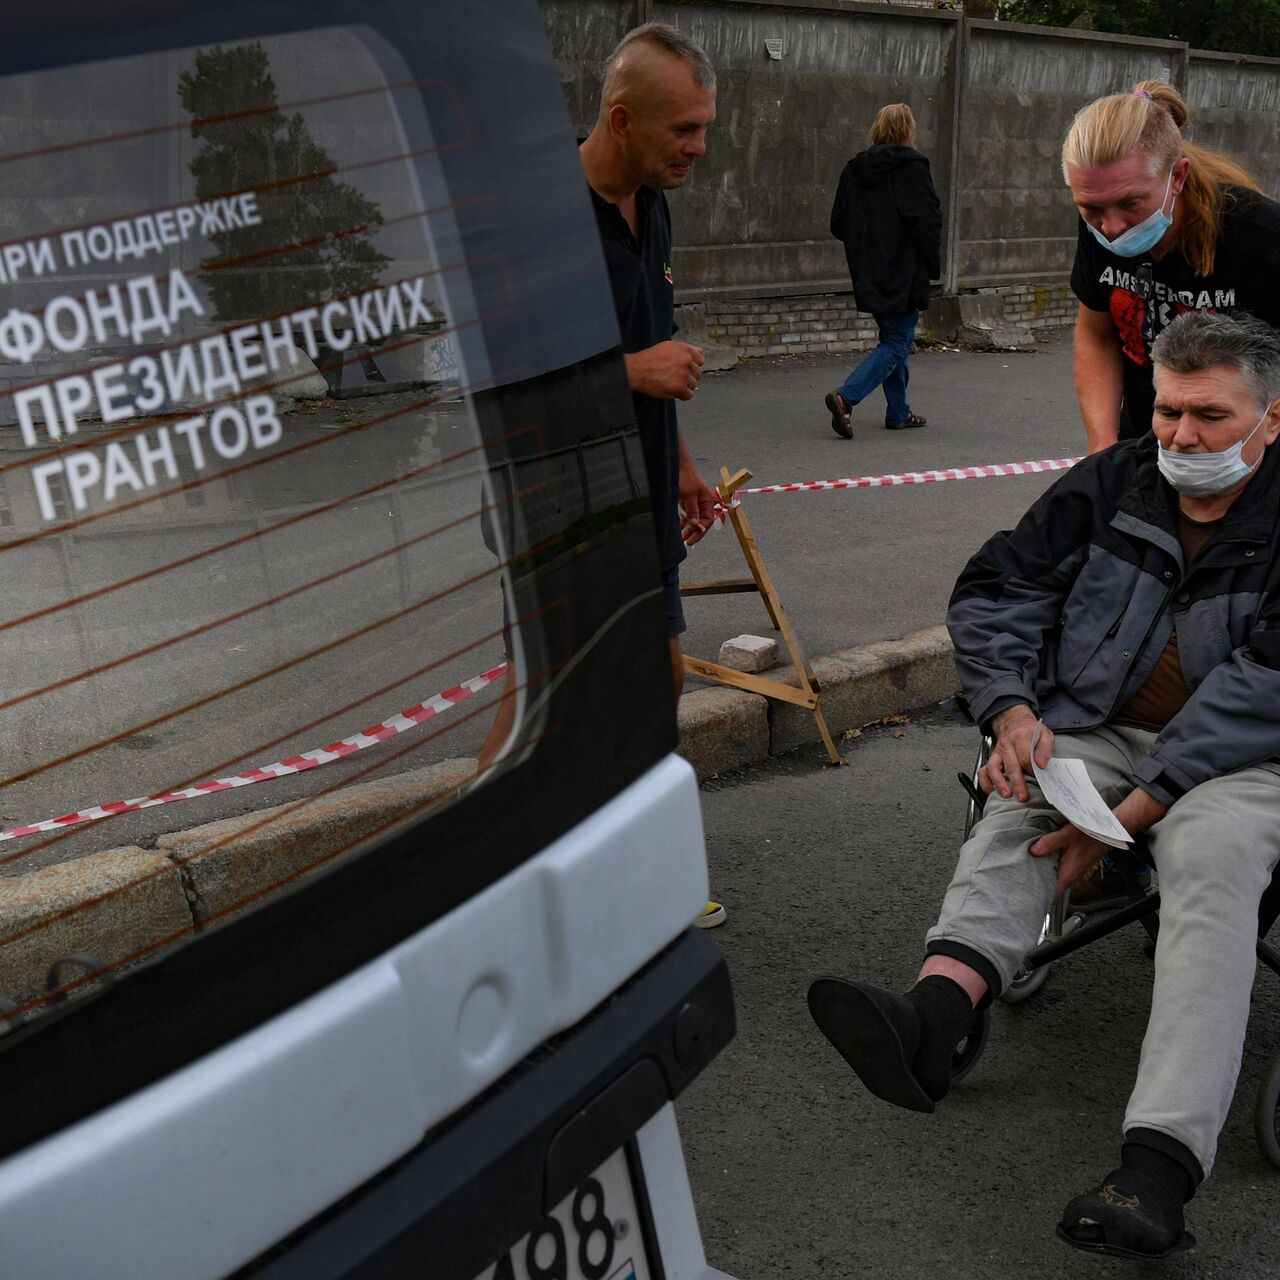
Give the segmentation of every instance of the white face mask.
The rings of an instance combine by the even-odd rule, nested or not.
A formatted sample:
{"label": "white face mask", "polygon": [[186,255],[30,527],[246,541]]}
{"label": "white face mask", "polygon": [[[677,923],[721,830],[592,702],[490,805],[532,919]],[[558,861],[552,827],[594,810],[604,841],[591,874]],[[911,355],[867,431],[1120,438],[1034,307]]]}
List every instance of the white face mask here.
{"label": "white face mask", "polygon": [[1158,465],[1160,473],[1177,492],[1194,497],[1204,497],[1216,495],[1232,487],[1251,474],[1259,463],[1247,464],[1242,457],[1244,446],[1257,433],[1275,401],[1267,405],[1255,426],[1242,440],[1220,452],[1195,453],[1175,452],[1159,446]]}

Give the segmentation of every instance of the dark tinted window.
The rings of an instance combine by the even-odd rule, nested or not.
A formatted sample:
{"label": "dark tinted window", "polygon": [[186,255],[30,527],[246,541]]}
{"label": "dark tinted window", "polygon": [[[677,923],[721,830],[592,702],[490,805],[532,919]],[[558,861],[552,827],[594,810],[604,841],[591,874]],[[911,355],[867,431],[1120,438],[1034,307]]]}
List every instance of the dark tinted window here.
{"label": "dark tinted window", "polygon": [[[673,745],[673,719],[643,472],[592,215],[534,3],[509,0],[478,30],[458,6],[285,4],[179,17],[139,3],[105,17],[76,4],[53,27],[30,17],[0,54],[0,203],[6,315],[0,316],[0,557],[8,586],[0,613],[5,738],[0,991],[17,1003],[0,1070],[47,1097],[73,1075],[67,1044],[92,1046],[102,1068],[11,1139],[16,1143],[188,1059],[362,962],[498,877],[585,815]],[[475,781],[473,764],[505,692],[518,713],[495,767]],[[101,870],[101,889],[68,896],[72,863]],[[42,988],[49,963],[71,953],[86,955]],[[247,825],[169,833],[253,811]]]}

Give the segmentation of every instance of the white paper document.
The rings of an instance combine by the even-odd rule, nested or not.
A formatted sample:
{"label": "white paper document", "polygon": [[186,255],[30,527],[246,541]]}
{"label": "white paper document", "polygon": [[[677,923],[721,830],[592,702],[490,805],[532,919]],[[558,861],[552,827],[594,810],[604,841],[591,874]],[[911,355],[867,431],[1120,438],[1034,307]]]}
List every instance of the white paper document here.
{"label": "white paper document", "polygon": [[1035,776],[1046,798],[1064,817],[1082,831],[1115,848],[1127,848],[1133,840],[1107,805],[1090,779],[1085,764],[1081,760],[1052,758],[1044,769],[1035,764],[1034,753],[1040,732],[1038,728],[1032,744],[1032,763]]}

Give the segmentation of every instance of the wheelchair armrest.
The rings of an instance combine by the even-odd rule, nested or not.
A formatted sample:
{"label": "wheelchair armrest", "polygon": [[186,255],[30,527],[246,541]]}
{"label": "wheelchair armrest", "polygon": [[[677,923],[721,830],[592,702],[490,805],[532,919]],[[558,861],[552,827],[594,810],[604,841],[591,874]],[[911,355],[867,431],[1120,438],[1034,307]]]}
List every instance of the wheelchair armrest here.
{"label": "wheelchair armrest", "polygon": [[969,798],[976,807],[977,812],[980,816],[985,806],[986,797],[975,783],[972,778],[959,771],[956,776]]}

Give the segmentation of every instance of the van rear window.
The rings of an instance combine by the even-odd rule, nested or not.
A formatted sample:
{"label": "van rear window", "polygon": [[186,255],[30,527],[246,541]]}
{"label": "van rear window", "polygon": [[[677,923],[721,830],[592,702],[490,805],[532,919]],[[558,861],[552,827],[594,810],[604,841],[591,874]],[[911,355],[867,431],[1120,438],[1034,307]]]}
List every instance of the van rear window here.
{"label": "van rear window", "polygon": [[[336,27],[101,61],[11,76],[0,82],[0,181],[5,212],[0,277],[7,303],[0,325],[0,557],[7,589],[0,604],[5,740],[0,776],[0,991],[26,1015],[107,971],[139,961],[353,851],[469,787],[502,696],[522,707],[520,611],[503,605],[516,505],[561,515],[566,471],[580,490],[576,455],[529,472],[490,468],[473,408],[475,394],[527,371],[492,367],[471,282],[480,274],[500,306],[502,261],[468,261],[440,156],[476,145],[464,103],[437,77],[426,113],[423,82],[375,32]],[[483,216],[483,197],[470,196],[466,216]]]}

